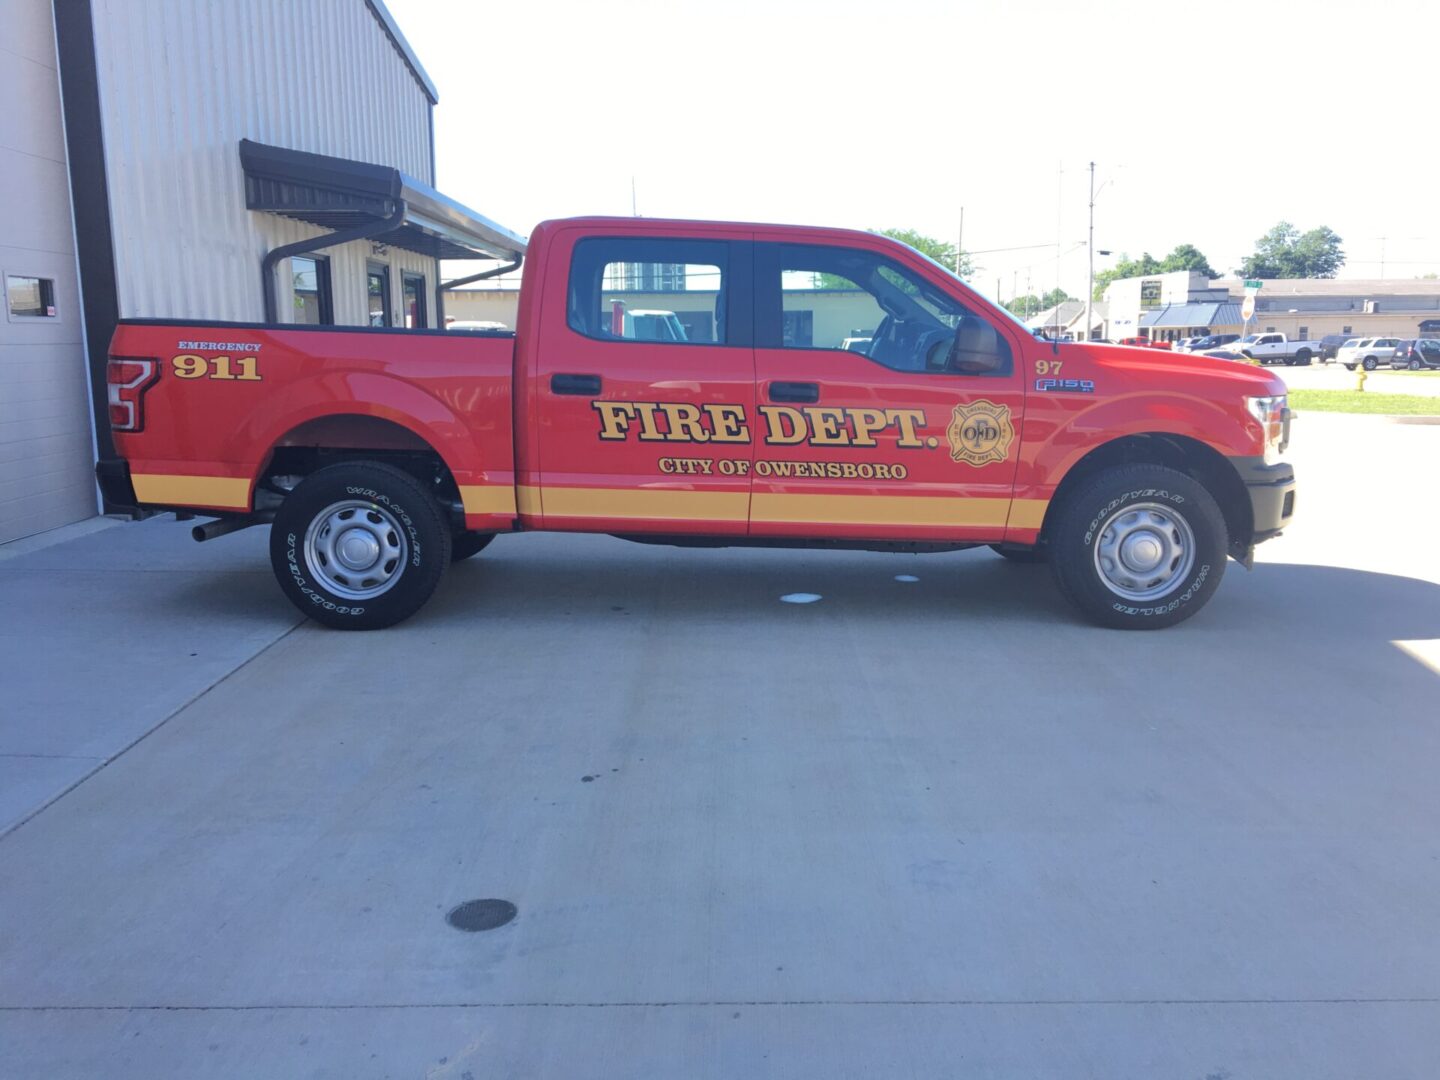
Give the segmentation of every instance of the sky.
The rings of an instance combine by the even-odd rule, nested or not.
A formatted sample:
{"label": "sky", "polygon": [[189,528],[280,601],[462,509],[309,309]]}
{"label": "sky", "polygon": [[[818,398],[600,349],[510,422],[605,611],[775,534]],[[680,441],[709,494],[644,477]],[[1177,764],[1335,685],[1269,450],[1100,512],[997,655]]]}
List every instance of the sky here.
{"label": "sky", "polygon": [[1194,243],[1218,270],[1229,273],[1277,221],[1338,232],[1348,259],[1340,277],[1382,277],[1403,279],[1440,271],[1440,83],[1433,55],[1440,7],[1399,1],[1224,4],[1077,2],[847,2],[463,0],[388,0],[389,8],[440,92],[435,117],[439,190],[523,235],[543,218],[633,212],[641,215],[872,228],[912,228],[953,243],[959,234],[980,268],[971,283],[993,297],[1059,287],[1084,294],[1090,162],[1095,161],[1095,240],[1097,273],[1123,254],[1163,256],[1179,243]]}

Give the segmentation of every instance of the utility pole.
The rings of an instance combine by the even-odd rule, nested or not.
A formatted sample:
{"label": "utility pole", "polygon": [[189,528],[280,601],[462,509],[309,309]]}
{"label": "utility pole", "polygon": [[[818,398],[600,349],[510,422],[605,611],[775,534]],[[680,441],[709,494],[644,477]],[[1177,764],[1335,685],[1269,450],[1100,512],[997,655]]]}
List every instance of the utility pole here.
{"label": "utility pole", "polygon": [[638,217],[638,206],[636,194],[636,182],[635,177],[632,173],[632,216]]}
{"label": "utility pole", "polygon": [[1089,342],[1093,333],[1094,236],[1094,213],[1095,191],[1094,180],[1095,164],[1092,160],[1089,164],[1090,183],[1089,206],[1089,228],[1087,246],[1088,270],[1085,303],[1085,340]]}
{"label": "utility pole", "polygon": [[957,235],[957,243],[955,263],[955,273],[957,277],[962,277],[963,242],[964,210],[963,205],[960,209],[959,227]]}

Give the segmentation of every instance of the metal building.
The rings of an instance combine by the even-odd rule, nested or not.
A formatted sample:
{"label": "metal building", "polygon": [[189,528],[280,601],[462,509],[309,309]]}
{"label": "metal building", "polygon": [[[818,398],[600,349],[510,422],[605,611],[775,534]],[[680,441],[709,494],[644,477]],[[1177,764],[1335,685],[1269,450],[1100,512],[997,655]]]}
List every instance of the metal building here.
{"label": "metal building", "polygon": [[0,96],[23,105],[0,111],[0,274],[5,284],[6,320],[0,323],[0,542],[88,517],[97,510],[93,463],[110,449],[104,371],[109,337],[118,318],[300,322],[399,328],[437,328],[444,324],[440,258],[519,260],[524,240],[435,191],[433,115],[436,89],[381,0],[11,0],[3,0],[7,58],[0,66]]}

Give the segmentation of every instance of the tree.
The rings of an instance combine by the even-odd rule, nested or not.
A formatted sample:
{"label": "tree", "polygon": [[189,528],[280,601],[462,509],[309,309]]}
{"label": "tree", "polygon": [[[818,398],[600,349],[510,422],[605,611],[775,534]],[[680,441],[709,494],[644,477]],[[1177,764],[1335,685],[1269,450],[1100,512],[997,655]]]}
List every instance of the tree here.
{"label": "tree", "polygon": [[1201,273],[1211,280],[1221,277],[1220,273],[1214,270],[1208,262],[1207,257],[1190,243],[1179,245],[1160,262],[1161,272],[1169,272],[1187,270]]}
{"label": "tree", "polygon": [[1064,301],[1076,299],[1058,287],[1040,296],[1029,294],[1013,298],[1003,305],[1013,314],[1023,317],[1033,316],[1057,306]]}
{"label": "tree", "polygon": [[1242,262],[1240,274],[1246,278],[1265,279],[1290,278],[1333,278],[1344,263],[1345,257],[1341,247],[1342,239],[1326,226],[1318,227],[1302,234],[1289,222],[1281,221],[1256,241],[1256,251]]}
{"label": "tree", "polygon": [[1137,260],[1130,259],[1128,255],[1122,253],[1121,258],[1115,267],[1101,272],[1095,276],[1093,299],[1102,300],[1105,289],[1114,281],[1128,278],[1152,275],[1162,272],[1161,263],[1147,252]]}
{"label": "tree", "polygon": [[[956,265],[956,246],[952,243],[938,240],[911,229],[890,228],[871,231],[906,244],[939,263],[953,272]],[[821,289],[850,289],[854,287],[853,283],[837,275],[821,273],[815,276],[815,287]],[[960,277],[967,278],[977,270],[968,254],[962,253],[960,265]]]}
{"label": "tree", "polygon": [[1211,267],[1206,256],[1191,244],[1185,243],[1176,246],[1163,260],[1157,260],[1146,251],[1137,261],[1122,254],[1120,262],[1112,269],[1103,271],[1096,275],[1093,299],[1102,300],[1105,289],[1114,281],[1128,278],[1149,276],[1164,273],[1187,270],[1203,273],[1210,279],[1219,278],[1220,274]]}

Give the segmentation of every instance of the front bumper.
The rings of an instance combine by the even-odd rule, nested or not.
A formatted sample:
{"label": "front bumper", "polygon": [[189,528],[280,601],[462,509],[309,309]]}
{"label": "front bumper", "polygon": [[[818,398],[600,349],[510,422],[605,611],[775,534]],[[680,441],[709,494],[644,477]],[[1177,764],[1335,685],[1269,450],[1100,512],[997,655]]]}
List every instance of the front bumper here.
{"label": "front bumper", "polygon": [[1232,461],[1246,487],[1252,511],[1253,529],[1251,543],[1258,543],[1278,535],[1290,521],[1294,514],[1296,483],[1293,466],[1285,462],[1267,465],[1262,457],[1232,457]]}

